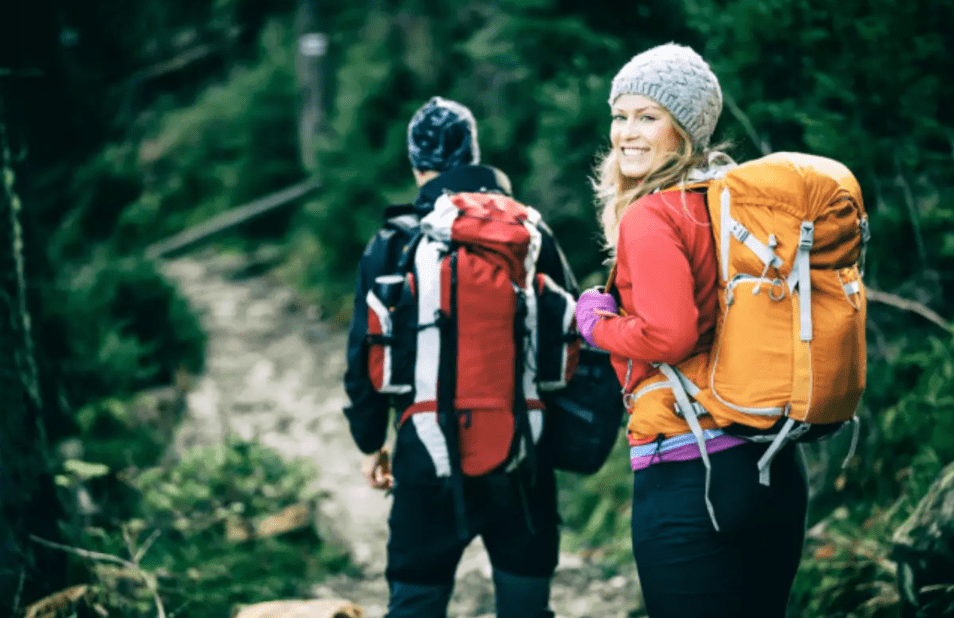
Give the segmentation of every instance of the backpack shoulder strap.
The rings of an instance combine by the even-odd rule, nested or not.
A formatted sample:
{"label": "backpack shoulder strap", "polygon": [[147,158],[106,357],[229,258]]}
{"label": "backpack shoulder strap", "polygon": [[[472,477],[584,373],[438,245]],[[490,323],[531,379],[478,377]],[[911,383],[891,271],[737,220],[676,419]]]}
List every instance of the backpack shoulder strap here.
{"label": "backpack shoulder strap", "polygon": [[617,268],[617,263],[615,260],[611,266],[605,285],[603,287],[605,293],[611,294],[616,302],[618,314],[622,317],[628,315],[622,306],[621,298],[619,294],[618,288],[615,287],[615,283]]}
{"label": "backpack shoulder strap", "polygon": [[412,235],[415,229],[419,226],[420,220],[420,216],[414,208],[412,204],[398,204],[389,206],[385,209],[384,216],[384,228],[402,232],[408,235]]}
{"label": "backpack shoulder strap", "polygon": [[615,281],[617,266],[617,262],[614,260],[609,271],[606,282],[604,286],[605,293],[613,293]]}
{"label": "backpack shoulder strap", "polygon": [[385,212],[385,218],[384,229],[393,231],[399,236],[399,249],[396,255],[396,272],[404,273],[409,271],[415,250],[422,235],[420,227],[421,215],[409,204],[389,206]]}

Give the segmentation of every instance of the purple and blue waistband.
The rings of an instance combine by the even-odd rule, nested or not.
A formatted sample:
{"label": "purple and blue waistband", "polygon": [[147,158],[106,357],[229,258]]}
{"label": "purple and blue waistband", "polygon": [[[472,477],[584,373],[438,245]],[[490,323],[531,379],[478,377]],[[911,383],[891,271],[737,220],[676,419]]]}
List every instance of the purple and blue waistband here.
{"label": "purple and blue waistband", "polygon": [[[649,443],[630,447],[630,454],[631,467],[633,471],[641,470],[654,463],[684,461],[700,458],[701,454],[697,440],[693,434],[689,433]],[[722,429],[711,429],[703,431],[706,449],[709,454],[717,452],[746,443],[745,439],[726,434]]]}

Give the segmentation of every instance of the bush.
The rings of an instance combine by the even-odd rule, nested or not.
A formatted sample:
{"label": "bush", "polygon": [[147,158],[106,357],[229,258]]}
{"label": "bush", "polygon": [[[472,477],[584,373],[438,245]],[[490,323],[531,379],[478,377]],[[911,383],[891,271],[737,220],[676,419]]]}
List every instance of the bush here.
{"label": "bush", "polygon": [[112,526],[102,525],[88,529],[80,545],[97,552],[116,556],[130,563],[122,570],[102,560],[95,567],[98,597],[111,614],[135,618],[155,615],[156,595],[167,611],[183,611],[191,618],[219,618],[232,614],[237,604],[308,595],[309,587],[326,574],[349,568],[345,551],[318,538],[312,520],[274,536],[255,529],[254,523],[297,504],[314,516],[315,501],[321,497],[313,484],[318,472],[309,460],[286,461],[275,451],[253,442],[232,441],[225,444],[192,449],[177,463],[140,470],[130,469],[123,475],[128,486],[137,493],[136,514]]}
{"label": "bush", "polygon": [[174,383],[177,372],[199,373],[204,367],[206,336],[199,321],[180,292],[159,273],[154,263],[139,259],[114,260],[99,252],[88,264],[60,270],[53,288],[43,296],[43,313],[36,317],[41,348],[45,353],[58,359],[57,368],[63,379],[66,397],[73,409],[78,409],[93,401],[108,397],[126,397],[147,387]]}

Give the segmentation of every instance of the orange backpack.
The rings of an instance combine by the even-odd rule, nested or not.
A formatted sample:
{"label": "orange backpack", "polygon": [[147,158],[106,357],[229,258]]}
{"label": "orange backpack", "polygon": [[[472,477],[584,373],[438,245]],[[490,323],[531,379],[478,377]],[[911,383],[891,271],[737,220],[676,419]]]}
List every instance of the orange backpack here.
{"label": "orange backpack", "polygon": [[719,312],[712,349],[674,366],[659,363],[660,372],[641,382],[627,398],[635,420],[641,411],[651,416],[663,407],[684,418],[699,443],[704,463],[709,468],[700,416],[706,426],[739,428],[751,440],[772,442],[759,463],[760,483],[769,485],[769,466],[774,456],[788,441],[826,435],[848,422],[854,422],[857,440],[856,407],[865,388],[866,358],[865,326],[866,302],[862,273],[865,245],[870,235],[859,183],[844,165],[828,158],[798,153],[776,153],[714,173],[705,179],[705,185],[691,184],[686,187],[705,187],[719,267]]}

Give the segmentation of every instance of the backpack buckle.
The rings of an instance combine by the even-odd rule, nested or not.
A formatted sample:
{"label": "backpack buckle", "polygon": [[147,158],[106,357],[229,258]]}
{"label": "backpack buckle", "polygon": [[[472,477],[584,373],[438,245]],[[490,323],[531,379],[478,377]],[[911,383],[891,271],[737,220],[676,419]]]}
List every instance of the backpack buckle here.
{"label": "backpack buckle", "polygon": [[814,239],[814,224],[809,221],[803,221],[800,228],[799,249],[803,251],[808,251],[812,248]]}
{"label": "backpack buckle", "polygon": [[[769,289],[769,297],[774,301],[780,301],[784,299],[786,295],[784,283],[780,278],[773,279],[771,287]],[[776,293],[776,289],[780,290]]]}

